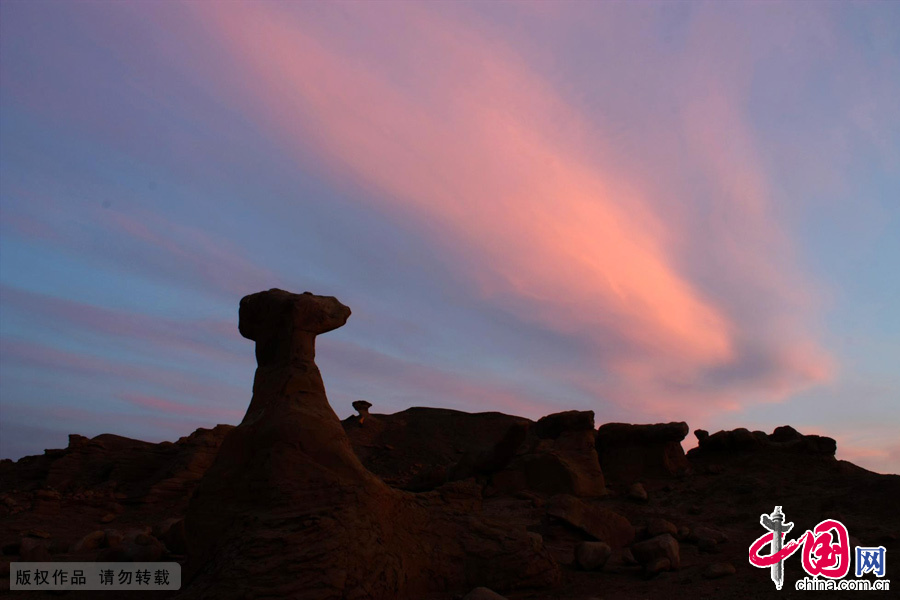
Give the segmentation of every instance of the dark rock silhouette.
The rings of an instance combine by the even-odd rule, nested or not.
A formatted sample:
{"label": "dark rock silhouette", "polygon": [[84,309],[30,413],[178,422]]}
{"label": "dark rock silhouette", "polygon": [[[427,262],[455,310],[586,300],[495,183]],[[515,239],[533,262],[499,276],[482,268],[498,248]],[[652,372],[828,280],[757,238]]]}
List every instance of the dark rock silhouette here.
{"label": "dark rock silhouette", "polygon": [[[496,592],[524,600],[663,597],[684,600],[701,597],[766,598],[774,589],[767,570],[754,569],[746,560],[748,545],[763,533],[758,518],[778,504],[800,532],[827,518],[838,518],[848,527],[853,545],[884,546],[891,556],[900,551],[899,476],[875,474],[835,457],[835,440],[782,426],[770,434],[744,429],[713,433],[696,430],[700,446],[683,455],[679,443],[688,429],[683,423],[649,425],[605,424],[595,431],[590,411],[566,411],[534,421],[511,415],[419,408],[339,422],[329,406],[314,358],[315,335],[344,324],[350,311],[334,299],[274,290],[247,297],[241,308],[241,332],[257,341],[258,362],[253,399],[241,425],[201,429],[174,442],[149,443],[109,434],[94,437],[70,436],[69,447],[0,464],[0,580],[10,578],[10,562],[34,560],[174,560],[192,577],[181,592],[150,594],[159,598],[413,598],[451,600],[468,593],[489,597]],[[795,556],[785,568],[785,585],[790,589],[803,572]],[[74,600],[94,598],[93,592],[66,592]],[[51,600],[52,595],[33,591],[29,597]],[[147,591],[115,597],[144,599]]]}
{"label": "dark rock silhouette", "polygon": [[629,484],[646,477],[668,477],[686,472],[690,468],[680,443],[689,431],[688,425],[682,421],[662,424],[637,425],[622,423],[608,423],[599,427],[596,436],[596,445],[601,467],[608,479]]}
{"label": "dark rock silhouette", "polygon": [[352,403],[353,408],[358,411],[358,422],[361,426],[369,415],[369,410],[372,405],[370,402],[363,400],[357,400]]}
{"label": "dark rock silhouette", "polygon": [[803,435],[790,426],[777,427],[770,436],[761,431],[750,431],[744,428],[740,428],[728,431],[720,431],[711,435],[702,429],[695,432],[699,445],[694,451],[700,453],[728,453],[757,451],[772,452],[792,452],[830,456],[834,456],[837,448],[836,441],[832,438],[816,435]]}
{"label": "dark rock silhouette", "polygon": [[245,297],[240,306],[240,333],[256,342],[257,367],[251,404],[242,423],[225,438],[216,460],[194,493],[185,521],[189,558],[187,578],[194,578],[184,597],[214,596],[218,598],[245,597],[248,593],[305,598],[413,598],[431,590],[465,589],[479,584],[501,589],[553,584],[559,578],[556,563],[521,529],[479,517],[480,490],[462,485],[439,494],[413,496],[389,487],[363,466],[327,400],[322,379],[315,362],[315,336],[344,325],[351,311],[334,298],[272,290]]}
{"label": "dark rock silhouette", "polygon": [[549,494],[569,494],[582,497],[599,497],[606,493],[604,475],[598,461],[593,430],[594,416],[592,411],[567,411],[546,416],[539,420],[531,430],[529,437],[506,468],[494,474],[491,481],[494,489],[505,494],[525,490]]}

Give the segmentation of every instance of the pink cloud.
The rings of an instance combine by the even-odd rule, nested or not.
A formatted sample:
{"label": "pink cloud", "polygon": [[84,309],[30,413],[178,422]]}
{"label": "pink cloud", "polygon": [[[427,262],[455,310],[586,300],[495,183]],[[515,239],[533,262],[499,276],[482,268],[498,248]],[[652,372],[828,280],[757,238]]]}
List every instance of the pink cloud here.
{"label": "pink cloud", "polygon": [[154,353],[186,352],[192,355],[218,361],[224,365],[247,360],[249,353],[237,352],[228,347],[228,342],[240,339],[236,325],[232,322],[203,320],[199,321],[188,321],[107,308],[0,285],[0,295],[7,310],[18,310],[37,322],[55,323],[57,328],[70,327],[99,334],[130,340],[148,348]]}
{"label": "pink cloud", "polygon": [[[790,250],[768,205],[767,184],[750,135],[728,96],[707,95],[689,103],[684,115],[689,147],[727,198],[714,206],[727,231],[744,232],[736,238],[713,234],[715,245],[697,241],[659,206],[666,193],[650,182],[626,178],[601,160],[616,155],[617,147],[590,139],[591,122],[503,42],[420,6],[389,7],[375,15],[362,8],[353,15],[371,25],[372,36],[397,58],[399,47],[409,51],[397,66],[346,51],[337,34],[279,7],[259,4],[196,5],[248,83],[239,96],[276,138],[300,158],[314,142],[334,178],[370,190],[383,207],[431,231],[435,241],[456,258],[461,276],[480,296],[523,318],[567,335],[588,337],[598,347],[615,338],[619,349],[601,359],[620,384],[601,383],[599,395],[652,408],[688,398],[731,408],[753,394],[776,399],[828,378],[832,365],[789,311],[769,310],[761,317],[744,321],[747,311],[730,303],[742,293],[775,293],[780,300],[802,305],[807,297],[801,278],[772,266],[773,253]],[[681,259],[687,243],[695,253],[719,253],[748,283],[722,295],[697,284]],[[744,381],[725,390],[705,385],[712,372],[727,371],[738,378],[744,370]],[[770,365],[758,373],[742,364],[746,350],[771,353]],[[723,152],[717,127],[736,134]],[[770,329],[792,340],[783,345],[765,337]],[[697,82],[709,82],[701,64]],[[672,394],[682,384],[686,393]]]}

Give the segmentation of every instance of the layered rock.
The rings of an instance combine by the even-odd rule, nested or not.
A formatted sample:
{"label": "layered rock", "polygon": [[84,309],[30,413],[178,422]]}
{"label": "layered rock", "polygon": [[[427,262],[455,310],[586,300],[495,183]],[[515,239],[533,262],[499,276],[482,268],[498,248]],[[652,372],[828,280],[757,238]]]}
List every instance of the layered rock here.
{"label": "layered rock", "polygon": [[695,430],[699,445],[695,452],[700,453],[737,453],[761,450],[791,452],[833,457],[836,452],[836,441],[832,438],[816,435],[803,435],[791,426],[782,426],[776,428],[771,435],[761,431],[751,431],[745,428],[720,431],[711,435],[703,430]]}
{"label": "layered rock", "polygon": [[413,598],[432,590],[468,589],[479,584],[499,589],[553,584],[559,577],[558,567],[527,533],[506,523],[479,518],[480,489],[460,482],[431,493],[414,495],[391,488],[366,469],[355,454],[342,425],[330,407],[315,360],[315,336],[344,325],[351,311],[334,298],[272,290],[245,297],[240,306],[240,333],[256,343],[257,369],[250,406],[241,424],[226,437],[216,459],[196,491],[184,522],[190,560],[185,575],[193,580],[184,596],[233,598],[251,595],[317,599],[334,598]]}
{"label": "layered rock", "polygon": [[3,477],[4,487],[26,490],[48,488],[60,492],[69,494],[87,490],[103,489],[114,490],[124,502],[146,504],[162,503],[178,510],[183,510],[194,489],[215,458],[220,444],[232,425],[219,425],[211,429],[201,428],[175,442],[151,443],[111,434],[104,434],[91,438],[75,434],[69,435],[69,444],[66,449],[48,450],[42,455],[26,457],[10,467]]}
{"label": "layered rock", "polygon": [[545,416],[532,427],[527,438],[506,467],[493,475],[492,482],[494,490],[506,493],[522,490],[528,490],[546,494],[567,494],[583,497],[596,497],[606,494],[604,474],[601,469],[594,443],[593,420],[593,411],[566,411]]}
{"label": "layered rock", "polygon": [[672,422],[659,424],[642,424],[608,423],[599,427],[596,434],[596,446],[602,470],[608,479],[624,483],[629,483],[648,477],[668,477],[686,472],[690,468],[680,443],[690,431],[686,422]]}

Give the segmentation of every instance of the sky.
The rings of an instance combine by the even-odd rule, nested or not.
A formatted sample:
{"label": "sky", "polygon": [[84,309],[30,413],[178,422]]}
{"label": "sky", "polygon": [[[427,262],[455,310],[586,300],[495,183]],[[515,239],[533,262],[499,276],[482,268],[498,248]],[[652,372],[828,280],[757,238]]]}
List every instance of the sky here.
{"label": "sky", "polygon": [[687,421],[693,430],[794,428],[837,439],[838,457],[879,472],[900,472],[900,83],[900,2],[407,2],[4,2],[0,3],[0,457],[13,459],[67,445],[67,435],[113,433],[150,441],[174,440],[200,427],[239,422],[250,400],[254,363],[253,344],[238,335],[237,310],[241,296],[273,287],[336,296],[354,311],[346,326],[319,338],[317,359],[337,416],[352,415],[351,401],[364,397],[382,414],[420,405],[538,417],[563,410],[594,410],[596,423]]}

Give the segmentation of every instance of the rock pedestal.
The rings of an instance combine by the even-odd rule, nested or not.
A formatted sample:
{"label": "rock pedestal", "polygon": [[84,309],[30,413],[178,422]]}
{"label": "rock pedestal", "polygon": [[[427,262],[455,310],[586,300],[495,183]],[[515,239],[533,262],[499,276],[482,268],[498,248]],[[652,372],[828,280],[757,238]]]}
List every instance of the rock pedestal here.
{"label": "rock pedestal", "polygon": [[307,599],[346,598],[412,598],[434,589],[464,589],[483,584],[499,589],[553,584],[559,577],[558,567],[543,549],[536,549],[525,531],[482,520],[472,511],[481,503],[478,490],[414,495],[389,488],[360,463],[327,399],[321,375],[315,363],[315,337],[344,325],[351,311],[335,298],[270,290],[245,297],[240,304],[240,333],[256,343],[257,367],[250,406],[241,424],[229,433],[191,500],[184,524],[189,556],[186,577],[192,580],[183,597],[233,598],[265,595]]}

